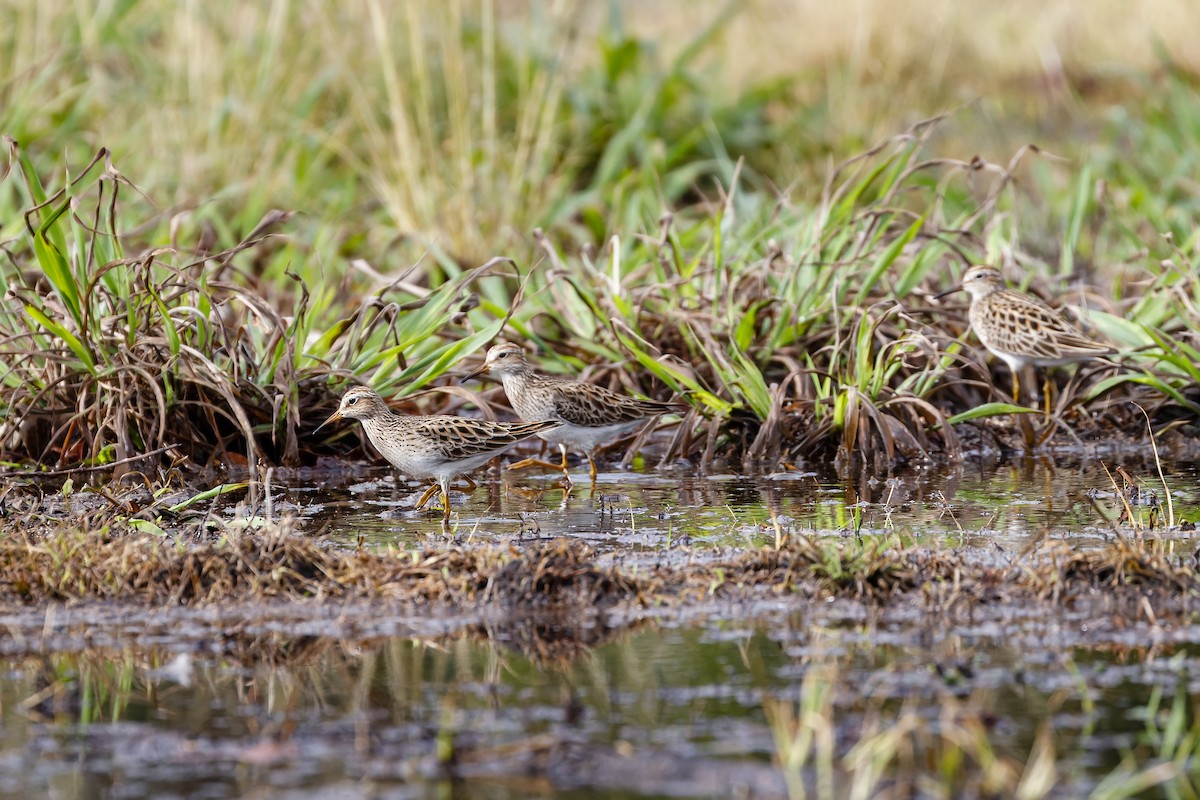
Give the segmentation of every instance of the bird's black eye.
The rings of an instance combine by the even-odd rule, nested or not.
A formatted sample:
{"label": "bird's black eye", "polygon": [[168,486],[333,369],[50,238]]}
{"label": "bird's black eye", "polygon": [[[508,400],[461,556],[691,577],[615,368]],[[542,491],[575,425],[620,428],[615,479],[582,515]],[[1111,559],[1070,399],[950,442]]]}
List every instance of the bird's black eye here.
{"label": "bird's black eye", "polygon": [[498,354],[497,353],[497,358],[504,358],[508,356],[510,354],[506,351]]}
{"label": "bird's black eye", "polygon": [[347,399],[347,405],[351,405],[355,404],[358,400],[359,398],[355,396]]}

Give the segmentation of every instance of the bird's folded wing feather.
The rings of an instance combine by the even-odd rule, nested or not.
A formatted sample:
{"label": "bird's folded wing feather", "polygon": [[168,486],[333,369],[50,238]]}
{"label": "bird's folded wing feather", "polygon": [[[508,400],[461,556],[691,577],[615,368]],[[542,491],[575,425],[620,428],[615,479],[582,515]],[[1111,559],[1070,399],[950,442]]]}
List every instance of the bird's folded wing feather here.
{"label": "bird's folded wing feather", "polygon": [[655,401],[632,398],[593,384],[579,382],[558,384],[554,390],[554,403],[557,416],[574,425],[589,427],[601,427],[636,421],[675,410],[672,405]]}
{"label": "bird's folded wing feather", "polygon": [[[1023,337],[1025,348],[1030,354],[1045,358],[1055,358],[1074,353],[1103,354],[1115,352],[1110,346],[1089,339],[1081,333],[1068,321],[1047,305],[1033,298],[1021,296],[1019,304],[1013,303],[1012,308],[1004,310],[1016,319],[1007,320],[1009,325],[1000,327],[1001,336],[1007,339],[1002,332],[1007,330],[1028,332],[1028,336]],[[1036,330],[1047,335],[1033,335]]]}
{"label": "bird's folded wing feather", "polygon": [[499,452],[521,440],[558,425],[558,422],[513,423],[471,419],[448,416],[437,416],[422,422],[417,430],[436,443],[444,456],[453,459],[463,459],[491,452]]}
{"label": "bird's folded wing feather", "polygon": [[1035,316],[1038,325],[1051,335],[1039,338],[1039,349],[1047,352],[1037,354],[1050,357],[1080,353],[1101,354],[1115,352],[1108,345],[1089,339],[1067,320],[1047,306],[1038,303],[1034,305],[1036,309]]}

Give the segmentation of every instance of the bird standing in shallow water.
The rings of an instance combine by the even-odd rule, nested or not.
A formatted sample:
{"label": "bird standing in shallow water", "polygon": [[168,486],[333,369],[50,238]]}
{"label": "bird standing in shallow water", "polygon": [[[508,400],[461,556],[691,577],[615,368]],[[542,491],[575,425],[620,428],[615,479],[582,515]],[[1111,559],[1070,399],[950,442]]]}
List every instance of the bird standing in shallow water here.
{"label": "bird standing in shallow water", "polygon": [[562,455],[560,464],[529,458],[512,465],[508,469],[538,466],[562,471],[569,483],[570,475],[567,460],[567,448],[583,451],[588,458],[591,481],[594,488],[597,475],[594,453],[601,444],[631,430],[647,420],[666,413],[684,411],[683,405],[633,398],[584,381],[539,373],[527,361],[521,347],[510,343],[500,343],[488,350],[483,366],[466,376],[464,381],[487,371],[498,377],[515,412],[525,421],[553,421],[561,424],[537,434],[546,441],[558,445]]}
{"label": "bird standing in shallow water", "polygon": [[1065,364],[1115,354],[1115,348],[1088,338],[1058,312],[1035,297],[1008,288],[1000,272],[988,266],[973,266],[965,274],[960,285],[934,296],[939,298],[960,290],[966,291],[972,296],[968,316],[971,328],[984,346],[1008,365],[1012,375],[1013,403],[1019,403],[1019,371],[1027,365],[1045,367]]}
{"label": "bird standing in shallow water", "polygon": [[[337,410],[316,429],[343,418],[360,420],[373,446],[396,468],[410,477],[431,478],[434,482],[421,497],[415,508],[421,509],[440,487],[444,522],[449,520],[449,483],[454,477],[476,469],[522,440],[555,427],[560,423],[549,421],[522,423],[493,422],[444,415],[430,416],[398,416],[377,393],[367,387],[357,386],[346,391]],[[467,478],[470,489],[475,487],[474,482]]]}

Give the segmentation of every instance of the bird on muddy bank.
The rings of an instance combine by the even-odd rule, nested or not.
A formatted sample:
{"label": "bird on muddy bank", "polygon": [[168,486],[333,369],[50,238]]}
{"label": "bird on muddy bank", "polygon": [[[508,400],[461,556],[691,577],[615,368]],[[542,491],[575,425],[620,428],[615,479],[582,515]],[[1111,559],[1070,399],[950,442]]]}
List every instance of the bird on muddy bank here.
{"label": "bird on muddy bank", "polygon": [[1019,371],[1030,365],[1037,367],[1056,366],[1115,354],[1116,350],[1109,345],[1090,339],[1057,311],[1035,297],[1007,287],[1004,278],[998,270],[984,265],[976,265],[967,270],[960,284],[934,296],[940,298],[961,290],[968,292],[971,298],[968,313],[969,325],[986,349],[1006,363],[1012,375],[1012,398],[1015,405],[1019,403]]}
{"label": "bird on muddy bank", "polygon": [[547,442],[558,445],[561,453],[561,464],[529,458],[512,465],[508,469],[536,466],[562,471],[567,482],[571,482],[567,458],[568,449],[583,451],[588,460],[591,483],[594,488],[597,476],[595,453],[600,446],[632,430],[648,420],[669,413],[686,411],[685,405],[634,398],[585,381],[538,372],[527,360],[521,348],[513,343],[499,343],[488,350],[484,364],[464,377],[464,381],[487,372],[498,378],[513,409],[526,422],[553,421],[561,424],[536,434]]}
{"label": "bird on muddy bank", "polygon": [[[434,493],[440,490],[444,521],[450,520],[449,483],[455,477],[472,471],[524,439],[551,430],[560,424],[555,421],[512,423],[462,418],[447,415],[413,416],[395,414],[378,394],[369,388],[357,386],[347,390],[338,407],[316,430],[339,419],[356,419],[360,421],[372,445],[397,469],[409,477],[433,479],[414,508],[421,509],[428,503]],[[469,490],[475,488],[474,482],[466,476]]]}

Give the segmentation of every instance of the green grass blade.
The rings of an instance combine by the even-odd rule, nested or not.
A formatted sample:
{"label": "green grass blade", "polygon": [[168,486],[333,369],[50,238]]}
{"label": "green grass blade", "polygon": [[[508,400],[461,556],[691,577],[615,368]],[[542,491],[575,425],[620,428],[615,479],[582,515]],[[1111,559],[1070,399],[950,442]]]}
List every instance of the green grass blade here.
{"label": "green grass blade", "polygon": [[866,298],[875,288],[883,274],[888,270],[903,250],[917,236],[925,222],[925,217],[921,216],[908,227],[903,234],[891,242],[876,259],[867,277],[863,282],[855,298],[854,304],[860,306],[864,303]]}
{"label": "green grass blade", "polygon": [[182,511],[198,503],[204,502],[230,492],[239,491],[247,488],[249,484],[244,482],[236,483],[221,484],[217,486],[201,492],[179,503],[168,507],[168,511],[175,513]]}
{"label": "green grass blade", "polygon": [[96,363],[92,354],[81,340],[59,323],[53,321],[39,309],[31,305],[26,305],[26,313],[47,330],[62,339],[83,363],[90,374],[96,374]]}
{"label": "green grass blade", "polygon": [[954,425],[971,420],[1005,415],[1020,414],[1040,414],[1045,413],[1040,409],[1019,406],[1008,403],[996,402],[991,402],[949,417],[947,421],[950,425]]}

